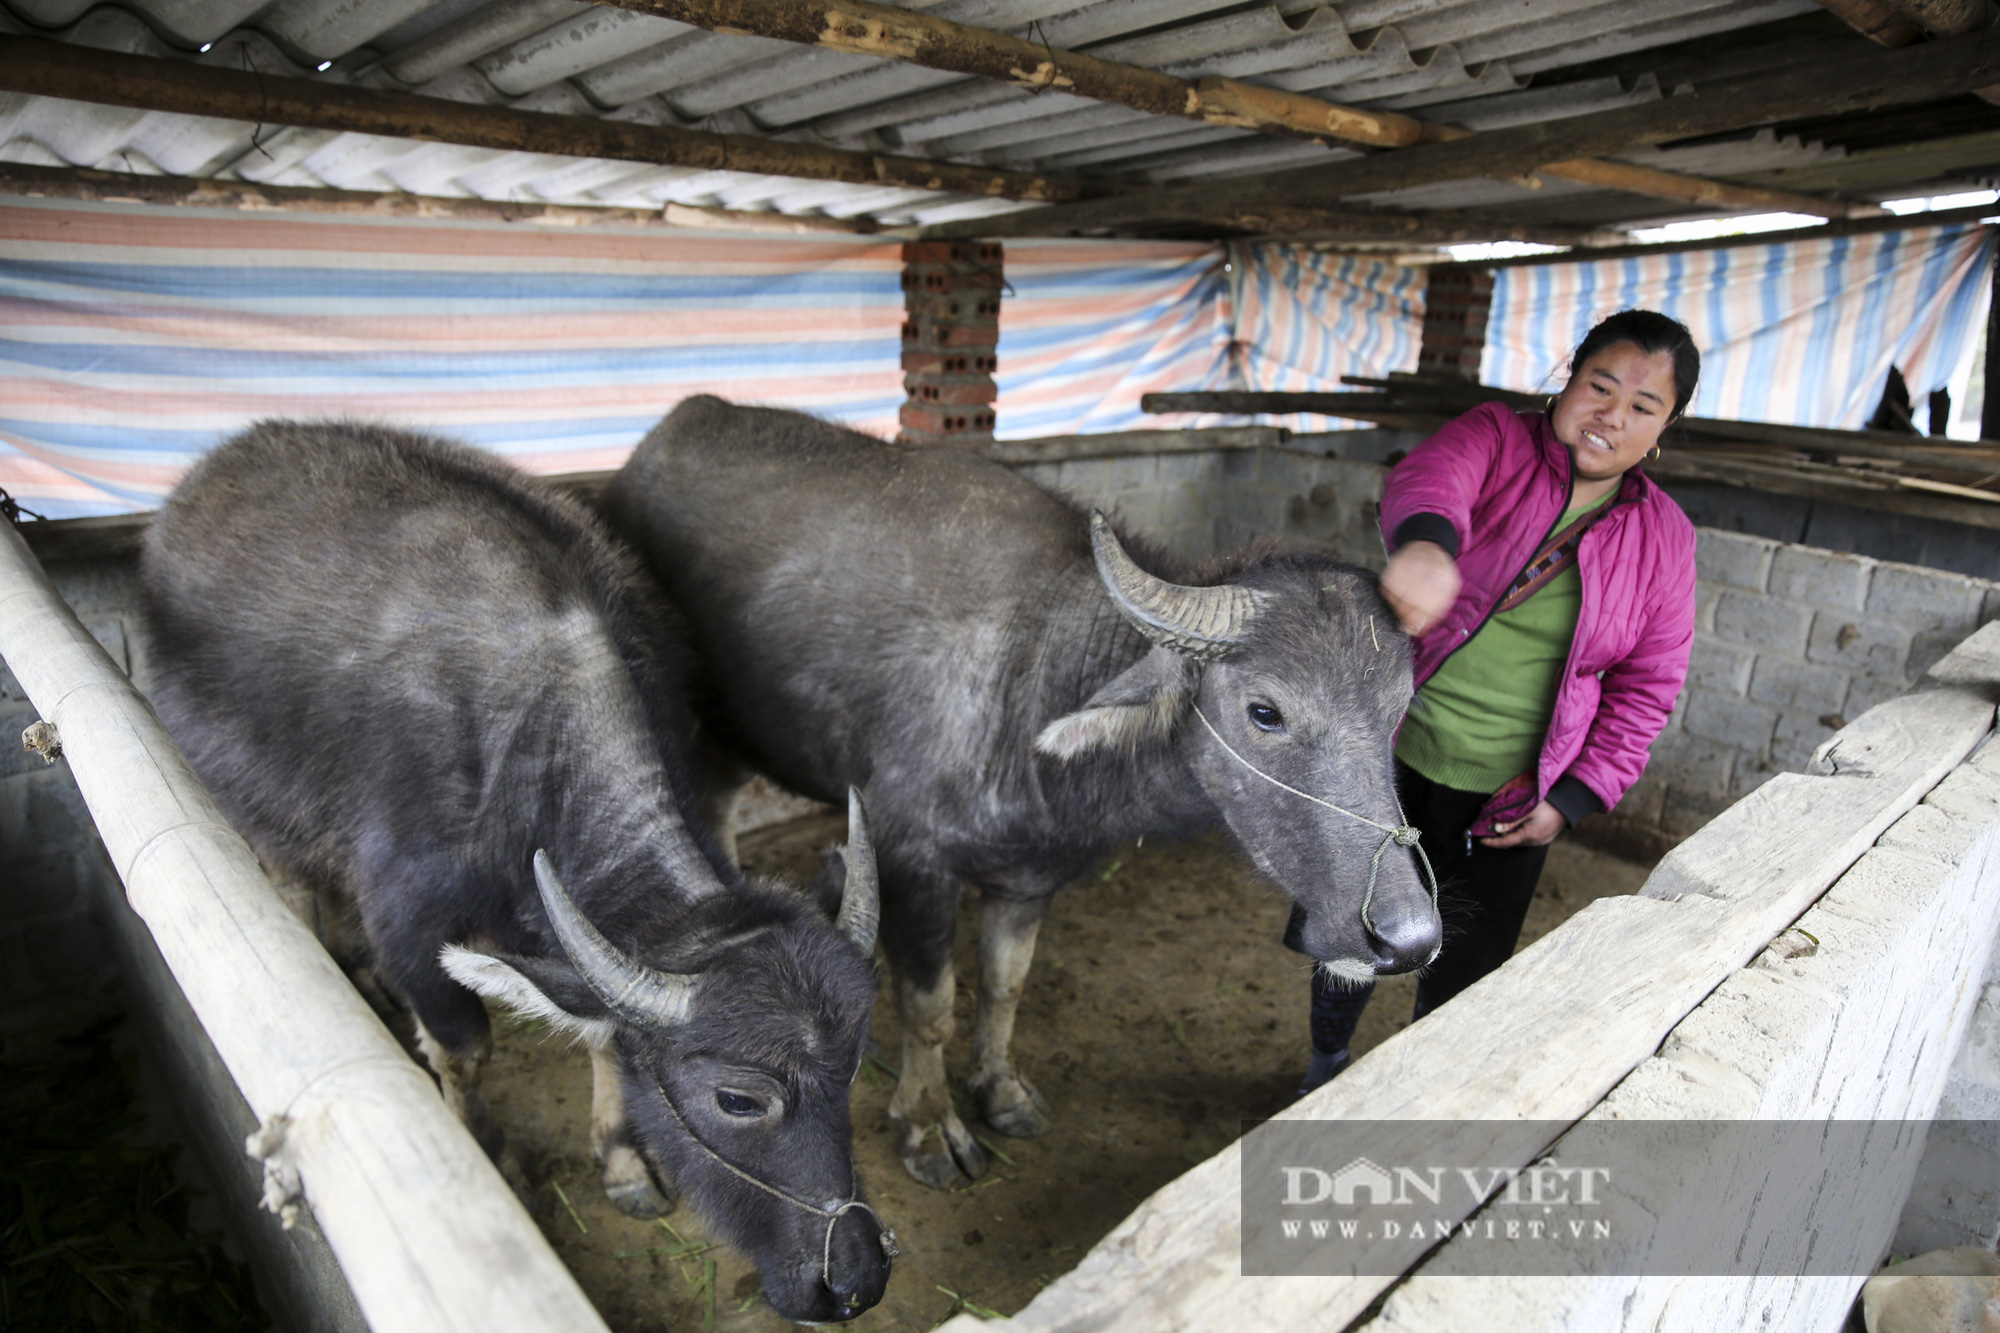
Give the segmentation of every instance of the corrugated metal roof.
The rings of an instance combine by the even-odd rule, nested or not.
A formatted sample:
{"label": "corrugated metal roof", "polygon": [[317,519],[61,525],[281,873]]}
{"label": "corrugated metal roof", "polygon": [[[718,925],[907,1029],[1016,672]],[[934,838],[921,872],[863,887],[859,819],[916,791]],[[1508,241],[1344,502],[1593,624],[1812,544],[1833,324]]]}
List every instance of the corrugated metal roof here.
{"label": "corrugated metal roof", "polygon": [[[552,0],[0,0],[0,33],[37,35],[101,49],[487,104],[1082,176],[1162,182],[1231,177],[1337,159],[1346,149],[1146,114],[1058,92],[1035,92],[896,62],[767,39],[714,33],[618,8]],[[1808,0],[1429,0],[1241,4],[1194,0],[905,0],[904,7],[1186,77],[1222,75],[1357,105],[1391,109],[1482,130],[1626,106],[1670,92],[1703,42],[1717,43],[1732,74],[1793,67],[1800,58],[1866,43]],[[0,161],[452,197],[649,208],[678,203],[908,226],[1024,207],[988,197],[481,149],[0,94]],[[1590,224],[1691,215],[1687,207],[1555,183],[1539,188],[1474,180],[1379,196],[1373,202],[1409,208],[1446,207]],[[1706,176],[1809,180],[1820,190],[1842,190],[1840,143],[1766,133],[1629,154],[1629,160]],[[1964,144],[1955,155],[1908,157],[1911,172],[1897,178],[1877,152],[1855,183],[1872,198],[1918,184],[1972,185],[1994,173]]]}

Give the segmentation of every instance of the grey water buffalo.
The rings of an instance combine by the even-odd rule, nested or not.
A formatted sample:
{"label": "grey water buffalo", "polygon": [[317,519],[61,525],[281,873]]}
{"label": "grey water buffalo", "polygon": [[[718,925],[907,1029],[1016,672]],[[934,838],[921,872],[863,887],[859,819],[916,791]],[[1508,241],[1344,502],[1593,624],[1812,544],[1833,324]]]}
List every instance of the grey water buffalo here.
{"label": "grey water buffalo", "polygon": [[854,1179],[848,1101],[875,991],[876,875],[856,804],[846,857],[829,856],[829,902],[742,877],[692,816],[685,754],[691,744],[677,627],[641,568],[579,505],[484,454],[436,439],[349,423],[265,421],[196,465],[150,528],[141,564],[145,624],[162,718],[231,819],[274,870],[335,892],[352,905],[377,972],[416,1015],[421,1048],[450,1101],[496,1159],[504,1149],[478,1089],[492,1040],[483,995],[586,1043],[594,1056],[593,1140],[613,1202],[642,1217],[666,1211],[676,1188],[759,1266],[771,1305],[794,1320],[850,1319],[881,1299],[894,1246]]}
{"label": "grey water buffalo", "polygon": [[1012,1136],[1044,1132],[1048,1107],[1009,1056],[1017,1004],[1049,895],[1122,840],[1187,835],[1223,823],[1264,873],[1307,910],[1303,944],[1326,968],[1355,979],[1422,966],[1441,940],[1436,907],[1402,842],[1392,774],[1392,738],[1412,692],[1408,645],[1367,572],[1312,554],[1242,557],[1210,575],[1146,573],[1104,521],[961,449],[894,446],[802,415],[697,397],[680,404],[642,443],[606,494],[606,516],[647,555],[686,617],[698,664],[691,686],[697,709],[724,753],[821,800],[858,786],[867,800],[882,868],[883,935],[905,1033],[901,1081],[892,1102],[904,1165],[933,1185],[982,1170],[983,1153],[951,1107],[942,1052],[952,1028],[952,941],[962,886],[981,891],[980,986],[970,1083],[986,1122]]}

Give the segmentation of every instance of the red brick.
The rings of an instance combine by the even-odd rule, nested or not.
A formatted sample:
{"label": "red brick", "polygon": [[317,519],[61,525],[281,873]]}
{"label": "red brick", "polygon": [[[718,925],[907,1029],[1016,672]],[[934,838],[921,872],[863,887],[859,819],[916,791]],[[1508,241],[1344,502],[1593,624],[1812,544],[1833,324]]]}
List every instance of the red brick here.
{"label": "red brick", "polygon": [[990,404],[997,400],[997,387],[991,379],[983,376],[944,379],[928,378],[906,380],[906,390],[912,403],[923,405],[954,406]]}
{"label": "red brick", "polygon": [[924,436],[938,437],[990,435],[995,420],[991,410],[969,410],[961,408],[933,408],[906,402],[898,415],[906,438]]}

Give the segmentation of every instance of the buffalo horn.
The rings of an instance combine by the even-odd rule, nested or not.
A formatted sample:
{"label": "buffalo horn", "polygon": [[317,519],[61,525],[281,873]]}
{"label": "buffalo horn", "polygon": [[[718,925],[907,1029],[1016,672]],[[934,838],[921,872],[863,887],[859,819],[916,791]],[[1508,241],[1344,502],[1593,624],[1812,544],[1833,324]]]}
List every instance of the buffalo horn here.
{"label": "buffalo horn", "polygon": [[545,850],[536,851],[533,862],[535,878],[547,914],[563,948],[594,992],[621,1018],[643,1025],[673,1027],[685,1021],[691,1009],[695,976],[660,972],[627,958],[601,934],[576,905],[554,871]]}
{"label": "buffalo horn", "polygon": [[879,913],[879,880],[876,860],[866,822],[862,801],[857,789],[849,787],[848,840],[843,859],[846,871],[845,882],[836,924],[841,933],[852,939],[864,954],[872,954],[877,933]]}
{"label": "buffalo horn", "polygon": [[1093,509],[1090,518],[1091,542],[1099,576],[1121,614],[1151,642],[1185,656],[1204,661],[1220,660],[1242,644],[1262,596],[1251,589],[1228,585],[1201,587],[1175,585],[1142,570],[1125,551],[1111,525],[1101,512]]}

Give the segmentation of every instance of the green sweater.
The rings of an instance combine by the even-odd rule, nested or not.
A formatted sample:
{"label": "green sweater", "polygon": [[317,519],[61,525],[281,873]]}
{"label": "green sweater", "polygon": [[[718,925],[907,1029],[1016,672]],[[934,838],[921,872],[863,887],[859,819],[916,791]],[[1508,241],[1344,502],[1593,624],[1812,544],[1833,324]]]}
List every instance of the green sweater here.
{"label": "green sweater", "polygon": [[[1488,794],[1536,766],[1576,629],[1581,600],[1581,579],[1574,564],[1512,610],[1492,615],[1473,637],[1448,657],[1414,698],[1397,743],[1397,757],[1431,781],[1454,789]],[[1571,505],[1552,530],[1559,531],[1614,498],[1609,495],[1597,501]]]}

